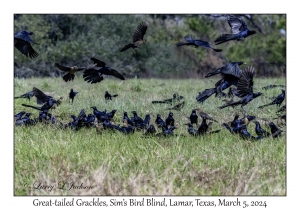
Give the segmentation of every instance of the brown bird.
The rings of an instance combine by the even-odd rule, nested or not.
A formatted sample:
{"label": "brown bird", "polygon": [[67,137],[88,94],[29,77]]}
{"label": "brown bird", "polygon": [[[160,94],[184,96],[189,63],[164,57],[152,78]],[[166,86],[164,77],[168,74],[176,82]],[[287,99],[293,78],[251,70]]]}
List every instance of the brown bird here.
{"label": "brown bird", "polygon": [[52,106],[52,109],[56,109],[62,102],[63,97],[60,97],[57,101],[57,103]]}
{"label": "brown bird", "polygon": [[215,120],[210,116],[206,113],[201,110],[200,108],[196,108],[195,110],[197,110],[199,114],[201,117],[201,118],[211,120],[218,123],[219,122]]}
{"label": "brown bird", "polygon": [[174,110],[179,111],[184,107],[185,103],[185,101],[181,102],[183,103],[178,104],[171,108],[168,108],[168,110]]}
{"label": "brown bird", "polygon": [[[57,63],[55,63],[55,67],[56,67],[61,70],[65,72],[69,72],[63,76],[63,80],[66,82],[71,81],[73,81],[75,77],[75,73],[78,71],[81,71],[87,69],[86,67],[68,66],[61,65]],[[95,66],[96,65],[93,65],[88,68],[91,68]]]}
{"label": "brown bird", "polygon": [[128,44],[123,47],[120,51],[121,52],[123,52],[130,48],[139,48],[143,43],[147,41],[148,40],[144,39],[144,36],[146,32],[148,27],[148,23],[146,22],[142,22],[137,28],[133,36],[133,43]]}
{"label": "brown bird", "polygon": [[[226,99],[221,100],[223,101],[227,104],[231,104],[235,102],[234,99],[234,98],[233,96],[230,100]],[[235,106],[236,105],[231,106],[234,108]]]}

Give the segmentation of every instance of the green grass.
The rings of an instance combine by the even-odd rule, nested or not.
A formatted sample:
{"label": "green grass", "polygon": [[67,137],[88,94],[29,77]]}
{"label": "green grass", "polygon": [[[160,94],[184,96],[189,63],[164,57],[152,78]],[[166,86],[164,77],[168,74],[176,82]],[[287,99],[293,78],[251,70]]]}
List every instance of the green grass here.
{"label": "green grass", "polygon": [[[195,99],[199,92],[207,88],[213,87],[217,80],[200,79],[176,80],[144,79],[130,79],[123,81],[106,79],[100,83],[91,85],[85,82],[80,76],[76,76],[74,81],[66,83],[61,78],[29,79],[14,79],[14,85],[15,97],[36,87],[56,98],[63,96],[64,100],[61,106],[50,112],[64,123],[71,121],[70,114],[78,115],[81,109],[85,109],[86,114],[92,113],[91,106],[95,106],[100,110],[108,110],[117,109],[115,117],[116,124],[121,124],[124,110],[132,117],[131,111],[135,110],[143,118],[147,112],[151,114],[151,124],[159,112],[165,120],[169,112],[169,105],[159,104],[152,105],[151,101],[170,98],[175,91],[185,97],[186,106],[180,111],[173,111],[175,120],[177,137],[161,138],[142,138],[142,132],[137,131],[132,135],[124,135],[119,132],[108,132],[104,131],[102,135],[97,134],[95,128],[90,129],[84,128],[78,131],[68,129],[62,130],[50,125],[39,124],[29,127],[14,127],[14,195],[21,195],[286,195],[286,135],[276,139],[267,138],[257,142],[246,141],[241,139],[236,135],[232,135],[218,123],[213,123],[213,130],[222,129],[220,133],[202,137],[192,137],[188,135],[186,124],[193,108],[200,108],[211,115],[221,123],[231,121],[235,113],[241,113],[241,107],[217,109],[224,103],[213,95],[202,106]],[[262,110],[256,108],[270,101],[266,96],[276,96],[281,93],[280,89],[261,90],[261,87],[271,84],[285,84],[285,79],[279,78],[270,79],[255,79],[255,91],[262,91],[264,95],[250,102],[245,108],[248,114],[261,118],[273,119],[276,115],[277,107],[270,106]],[[38,116],[38,111],[20,105],[23,103],[36,105],[36,101],[33,97],[29,103],[26,99],[15,99],[14,114],[23,110],[32,113],[34,118]],[[78,185],[94,186],[93,189],[59,189],[58,186],[61,181],[68,183],[74,182]],[[54,185],[52,191],[33,189],[38,181],[44,185]],[[68,94],[71,88],[79,92],[72,105],[68,103]],[[106,89],[112,94],[120,94],[112,101],[105,104],[104,95]],[[247,126],[249,132],[256,136],[253,122]],[[269,131],[268,126],[262,126]]]}

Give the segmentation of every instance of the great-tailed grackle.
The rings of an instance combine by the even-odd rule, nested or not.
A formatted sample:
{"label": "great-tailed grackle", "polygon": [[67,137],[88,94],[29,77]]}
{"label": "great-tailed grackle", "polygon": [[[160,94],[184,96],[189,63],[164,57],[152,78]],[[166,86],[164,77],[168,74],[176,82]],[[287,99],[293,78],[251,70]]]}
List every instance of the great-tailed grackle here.
{"label": "great-tailed grackle", "polygon": [[242,18],[238,15],[228,15],[227,18],[228,23],[232,30],[232,34],[224,34],[215,40],[215,44],[218,45],[231,40],[243,41],[245,38],[251,35],[256,34],[256,31],[252,30],[249,30],[246,24]]}
{"label": "great-tailed grackle", "polygon": [[125,112],[124,111],[123,122],[126,120],[128,121],[126,122],[130,125],[134,126],[135,122],[134,124],[134,120],[133,122],[128,116],[128,114],[129,113]]}
{"label": "great-tailed grackle", "polygon": [[14,116],[14,122],[16,122],[16,121],[21,119],[22,117],[26,112],[24,111],[22,111],[20,112],[15,115]]}
{"label": "great-tailed grackle", "polygon": [[132,121],[133,121],[135,125],[139,123],[140,124],[144,123],[144,120],[138,116],[136,111],[132,111],[133,115],[134,115],[131,120]]}
{"label": "great-tailed grackle", "polygon": [[35,96],[37,100],[37,104],[43,104],[49,101],[50,98],[54,98],[52,96],[48,95],[47,95],[37,88],[35,87],[33,87],[33,91],[32,91],[34,96]]}
{"label": "great-tailed grackle", "polygon": [[166,122],[166,126],[174,126],[174,122],[173,113],[171,112],[169,112],[169,114],[165,121]]}
{"label": "great-tailed grackle", "polygon": [[187,43],[179,42],[181,43],[177,43],[177,46],[189,45],[194,46],[197,48],[199,46],[201,46],[207,48],[212,49],[217,52],[221,52],[223,50],[221,49],[216,49],[212,47],[211,46],[208,42],[200,40],[196,40],[194,39],[190,36],[185,36],[184,38],[186,42]]}
{"label": "great-tailed grackle", "polygon": [[262,89],[266,90],[277,87],[284,87],[285,89],[286,85],[270,85],[262,87]]}
{"label": "great-tailed grackle", "polygon": [[153,104],[159,103],[163,103],[172,104],[177,101],[179,101],[184,98],[183,96],[179,96],[179,95],[176,91],[173,95],[173,98],[168,99],[161,101],[152,101]]}
{"label": "great-tailed grackle", "polygon": [[106,114],[106,110],[105,110],[102,112],[98,110],[97,109],[95,106],[90,107],[93,109],[93,113],[96,117],[98,120],[99,121],[100,121],[102,116],[103,118]]}
{"label": "great-tailed grackle", "polygon": [[158,127],[163,127],[167,128],[165,121],[162,119],[160,114],[157,114],[157,116],[155,122]]}
{"label": "great-tailed grackle", "polygon": [[189,119],[190,119],[190,123],[193,125],[194,124],[198,125],[198,116],[195,109],[193,109]]}
{"label": "great-tailed grackle", "polygon": [[266,137],[270,136],[270,133],[261,128],[260,123],[258,121],[254,121],[255,125],[256,123],[255,131],[258,136],[262,136]]}
{"label": "great-tailed grackle", "polygon": [[224,126],[228,131],[229,129],[229,132],[233,134],[234,132],[232,128],[226,123],[223,123],[222,126]]}
{"label": "great-tailed grackle", "polygon": [[188,123],[184,125],[188,125],[188,132],[189,134],[194,136],[198,135],[198,130],[194,128],[193,129],[193,124],[192,123]]}
{"label": "great-tailed grackle", "polygon": [[[144,122],[138,121],[135,123],[135,127],[140,130],[145,129],[149,126],[150,120],[151,119],[150,114],[146,114],[145,119],[142,121]],[[128,121],[127,122],[129,125]]]}
{"label": "great-tailed grackle", "polygon": [[176,105],[171,108],[168,108],[168,110],[172,110],[181,111],[181,110],[184,106],[185,105],[185,101],[184,101],[181,103]]}
{"label": "great-tailed grackle", "polygon": [[271,123],[270,121],[269,126],[271,130],[271,133],[273,138],[277,138],[277,137],[281,136],[282,130],[280,130],[272,121]]}
{"label": "great-tailed grackle", "polygon": [[247,130],[247,128],[245,124],[243,125],[242,125],[240,130],[239,131],[240,138],[241,137],[244,139],[258,140],[262,138],[261,136],[257,137],[257,138],[251,135]]}
{"label": "great-tailed grackle", "polygon": [[21,53],[27,57],[34,58],[38,56],[39,54],[33,49],[31,44],[37,44],[32,40],[30,36],[33,35],[35,35],[35,33],[22,30],[14,34],[14,45]]}
{"label": "great-tailed grackle", "polygon": [[143,22],[139,24],[139,25],[135,31],[133,37],[133,43],[128,44],[123,47],[120,51],[121,52],[123,52],[130,48],[134,48],[132,49],[138,48],[145,42],[148,40],[144,39],[144,36],[146,32],[148,27],[148,23],[147,22]]}
{"label": "great-tailed grackle", "polygon": [[31,92],[28,92],[19,96],[13,98],[15,99],[22,98],[27,98],[30,102],[30,98],[32,98],[34,96],[33,91],[29,91]]}
{"label": "great-tailed grackle", "polygon": [[145,135],[154,135],[156,132],[156,130],[153,124],[150,124],[150,125],[147,129],[145,133]]}
{"label": "great-tailed grackle", "polygon": [[126,80],[125,79],[118,71],[107,66],[106,67],[106,63],[95,58],[91,58],[91,60],[97,65],[95,66],[100,68],[99,69],[91,68],[86,69],[83,74],[83,76],[84,80],[91,84],[100,82],[104,79],[103,76],[104,75],[113,76],[118,78],[122,80]]}
{"label": "great-tailed grackle", "polygon": [[105,100],[112,100],[112,97],[117,97],[118,95],[119,94],[115,94],[113,95],[109,94],[109,92],[107,91],[105,91]]}
{"label": "great-tailed grackle", "polygon": [[173,126],[168,127],[170,128],[164,127],[162,127],[162,132],[155,135],[159,137],[161,136],[164,136],[165,137],[174,135],[173,131],[177,128]]}
{"label": "great-tailed grackle", "polygon": [[50,99],[46,102],[40,107],[34,106],[23,104],[21,105],[23,106],[32,108],[42,111],[51,109],[56,102],[57,104],[56,100],[52,99],[54,98],[48,98]]}
{"label": "great-tailed grackle", "polygon": [[245,115],[246,112],[243,107],[244,106],[246,105],[255,98],[261,95],[263,93],[257,92],[258,93],[253,93],[253,87],[254,83],[253,81],[254,71],[254,67],[253,67],[249,66],[251,67],[246,67],[242,73],[239,79],[238,84],[237,91],[238,89],[238,94],[242,97],[239,101],[224,105],[218,108],[222,109],[226,107],[231,106],[241,105]]}
{"label": "great-tailed grackle", "polygon": [[277,104],[275,105],[280,106],[283,101],[284,101],[285,97],[285,90],[282,89],[281,91],[283,92],[275,98],[271,103],[257,107],[259,108],[263,108],[267,106],[273,105]]}
{"label": "great-tailed grackle", "polygon": [[133,134],[135,130],[135,127],[130,125],[128,125],[127,120],[124,120],[124,126],[120,127],[118,126],[114,126],[114,128],[125,134]]}
{"label": "great-tailed grackle", "polygon": [[36,121],[30,118],[31,114],[32,113],[26,113],[24,117],[16,121],[15,124],[16,126],[20,126],[27,125],[25,126],[30,125],[35,125],[36,123]]}
{"label": "great-tailed grackle", "polygon": [[72,105],[73,103],[73,101],[75,97],[75,96],[79,93],[72,90],[74,89],[71,89],[69,95],[69,104],[71,99],[72,101]]}
{"label": "great-tailed grackle", "polygon": [[198,134],[200,135],[205,134],[208,130],[208,126],[206,120],[206,118],[203,118],[201,125],[198,127]]}
{"label": "great-tailed grackle", "polygon": [[217,74],[222,74],[231,75],[236,77],[239,78],[242,73],[242,71],[239,67],[240,65],[245,64],[244,62],[240,61],[238,62],[233,62],[229,63],[222,67],[221,67],[214,71],[207,74],[205,77],[206,78],[213,76]]}
{"label": "great-tailed grackle", "polygon": [[69,72],[63,76],[63,80],[66,82],[71,81],[73,81],[75,77],[75,73],[78,71],[81,71],[87,69],[92,68],[96,66],[95,64],[90,66],[91,67],[86,68],[86,67],[68,66],[60,65],[59,63],[55,63],[55,67],[56,67],[61,70],[65,72]]}

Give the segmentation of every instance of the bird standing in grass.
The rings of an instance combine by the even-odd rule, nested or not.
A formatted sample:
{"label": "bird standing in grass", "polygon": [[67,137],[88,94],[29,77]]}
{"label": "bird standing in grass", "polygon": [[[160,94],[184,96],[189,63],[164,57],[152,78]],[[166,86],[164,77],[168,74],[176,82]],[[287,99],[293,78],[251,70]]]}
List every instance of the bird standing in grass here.
{"label": "bird standing in grass", "polygon": [[284,101],[285,97],[285,90],[282,89],[281,91],[283,92],[275,98],[271,103],[257,107],[260,108],[261,108],[261,109],[267,106],[273,105],[277,104],[275,105],[280,106],[283,101]]}
{"label": "bird standing in grass", "polygon": [[254,34],[256,34],[256,31],[252,30],[249,30],[246,24],[242,18],[238,15],[228,15],[227,17],[227,21],[232,30],[232,34],[224,34],[215,40],[215,44],[218,45],[226,42],[232,40],[243,41],[245,38]]}
{"label": "bird standing in grass", "polygon": [[174,122],[173,113],[171,112],[169,112],[169,114],[165,121],[166,122],[166,126],[174,126]]}
{"label": "bird standing in grass", "polygon": [[184,38],[186,42],[186,43],[181,42],[177,43],[177,46],[189,45],[194,46],[197,48],[199,46],[207,48],[212,49],[217,52],[221,52],[223,50],[221,49],[216,49],[212,47],[211,46],[208,42],[200,40],[196,40],[194,39],[190,36],[185,36]]}
{"label": "bird standing in grass", "polygon": [[30,36],[35,35],[33,32],[30,32],[22,30],[14,34],[14,45],[21,53],[27,57],[34,58],[35,58],[39,55],[33,48],[31,44],[37,44],[32,40]]}
{"label": "bird standing in grass", "polygon": [[78,93],[79,92],[74,92],[73,89],[71,89],[69,95],[69,104],[71,99],[72,101],[72,105],[75,97]]}
{"label": "bird standing in grass", "polygon": [[266,137],[270,135],[270,133],[261,128],[260,123],[258,121],[254,121],[255,125],[256,123],[255,131],[258,136],[262,136]]}
{"label": "bird standing in grass", "polygon": [[130,48],[134,48],[132,49],[138,48],[144,43],[148,40],[144,39],[144,36],[146,32],[148,27],[148,23],[146,22],[142,22],[137,28],[134,33],[133,38],[133,43],[128,44],[123,47],[120,51],[121,52],[123,52],[129,49]]}
{"label": "bird standing in grass", "polygon": [[193,109],[189,119],[190,119],[190,123],[193,125],[194,124],[198,125],[198,116],[195,109]]}
{"label": "bird standing in grass", "polygon": [[112,100],[112,97],[116,97],[119,95],[117,94],[112,95],[107,91],[105,91],[105,100]]}

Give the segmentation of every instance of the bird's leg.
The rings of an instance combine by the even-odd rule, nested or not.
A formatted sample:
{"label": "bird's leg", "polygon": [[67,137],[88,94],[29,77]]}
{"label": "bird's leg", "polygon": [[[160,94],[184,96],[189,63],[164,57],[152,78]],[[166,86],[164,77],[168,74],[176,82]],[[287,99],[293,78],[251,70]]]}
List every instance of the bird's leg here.
{"label": "bird's leg", "polygon": [[243,111],[244,116],[246,116],[246,112],[244,108],[243,107],[242,105],[241,107]]}

